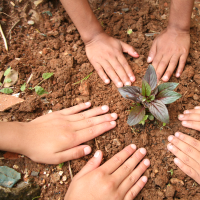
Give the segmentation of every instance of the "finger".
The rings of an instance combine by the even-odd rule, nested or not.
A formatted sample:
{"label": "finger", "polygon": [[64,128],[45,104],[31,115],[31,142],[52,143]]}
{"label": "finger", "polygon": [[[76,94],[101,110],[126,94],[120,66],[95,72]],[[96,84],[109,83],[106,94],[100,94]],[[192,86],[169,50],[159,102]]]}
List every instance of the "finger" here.
{"label": "finger", "polygon": [[193,169],[189,166],[187,165],[179,159],[177,157],[176,159],[175,157],[174,162],[182,171],[193,179],[199,184],[200,184],[200,177],[199,173],[198,173]]}
{"label": "finger", "polygon": [[102,170],[109,174],[113,173],[116,170],[123,164],[125,160],[129,158],[135,151],[136,150],[136,146],[133,144],[130,145],[126,147],[121,151],[115,155],[103,165],[101,167]]}
{"label": "finger", "polygon": [[198,122],[199,121],[200,123],[200,114],[196,113],[192,114],[194,113],[190,114],[180,114],[178,117],[179,120],[184,121],[197,121]]}
{"label": "finger", "polygon": [[157,73],[157,77],[158,79],[159,80],[165,71],[168,65],[171,58],[171,55],[166,55],[165,57],[164,55],[158,65],[156,73]]}
{"label": "finger", "polygon": [[85,102],[87,103],[82,103],[78,105],[65,109],[64,109],[60,111],[56,111],[59,112],[62,114],[67,115],[71,115],[79,112],[83,110],[88,109],[91,105],[91,103],[89,102]]}
{"label": "finger", "polygon": [[183,54],[180,58],[178,68],[176,72],[176,76],[177,78],[180,77],[181,73],[182,75],[183,69],[184,69],[188,54]]}
{"label": "finger", "polygon": [[74,135],[73,138],[74,138],[72,142],[72,144],[78,145],[82,143],[90,140],[98,136],[115,127],[116,126],[116,122],[114,121],[110,121],[112,122],[105,122],[101,124],[97,125],[96,125],[92,127],[77,131],[72,135]]}
{"label": "finger", "polygon": [[[156,55],[152,63],[152,64],[154,67],[156,71],[157,77],[162,77],[160,76],[162,75],[157,73],[158,67],[159,64],[163,56],[161,53],[160,53],[156,54]],[[158,80],[159,80],[159,79],[158,78]]]}
{"label": "finger", "polygon": [[182,161],[182,162],[191,167],[194,169],[198,169],[200,167],[198,163],[190,157],[181,151],[175,146],[170,143],[167,145],[167,149]]}
{"label": "finger", "polygon": [[177,65],[179,60],[180,55],[173,55],[170,60],[169,65],[163,77],[162,78],[163,81],[167,82],[171,76]]}
{"label": "finger", "polygon": [[96,116],[106,113],[109,111],[109,107],[106,105],[103,106],[94,108],[87,111],[72,115],[65,116],[67,117],[65,119],[72,122],[75,122],[86,119]]}
{"label": "finger", "polygon": [[110,82],[110,80],[104,71],[102,67],[99,63],[91,63],[94,67],[101,79],[107,84],[111,83]]}
{"label": "finger", "polygon": [[130,87],[131,83],[130,80],[127,74],[126,73],[124,68],[119,61],[115,58],[111,59],[109,61],[111,65],[115,70],[116,74],[119,76],[122,81],[124,85],[129,85]]}
{"label": "finger", "polygon": [[185,127],[194,129],[200,131],[200,122],[192,121],[182,121],[182,125]]}
{"label": "finger", "polygon": [[135,81],[135,77],[131,68],[123,54],[119,53],[121,54],[117,55],[117,58],[119,62],[120,62],[129,78],[131,82],[134,82]]}
{"label": "finger", "polygon": [[135,199],[135,198],[139,193],[145,185],[147,182],[148,178],[145,176],[144,176],[140,178],[137,182],[127,193],[124,199],[125,200],[131,200]]}
{"label": "finger", "polygon": [[182,113],[186,114],[193,113],[200,114],[200,108],[198,106],[193,109],[189,110],[186,110]]}
{"label": "finger", "polygon": [[108,61],[104,60],[103,61],[102,59],[101,64],[105,71],[109,76],[114,83],[117,87],[123,87],[123,83],[122,82],[116,73],[114,69]]}
{"label": "finger", "polygon": [[156,55],[157,52],[156,41],[155,39],[149,52],[149,54],[147,60],[148,63],[151,63],[154,59]]}
{"label": "finger", "polygon": [[104,122],[107,122],[112,121],[117,119],[117,114],[115,113],[111,113],[113,114],[108,114],[96,117],[89,118],[84,120],[78,121],[78,125],[77,127],[77,122],[71,122],[72,129],[76,131],[77,130],[86,129],[86,128],[94,126],[100,124]]}
{"label": "finger", "polygon": [[184,142],[190,145],[196,149],[200,152],[200,141],[199,141],[192,137],[187,135],[180,132],[176,132],[175,135],[175,136]]}
{"label": "finger", "polygon": [[58,152],[55,154],[55,158],[54,163],[50,163],[53,164],[57,164],[71,160],[77,159],[82,157],[91,153],[91,147],[86,145],[81,145],[67,150],[66,151]]}
{"label": "finger", "polygon": [[115,171],[112,175],[116,181],[119,185],[121,184],[123,180],[127,178],[127,176],[129,176],[138,164],[143,158],[146,154],[146,150],[143,148],[141,148],[137,150],[126,162]]}
{"label": "finger", "polygon": [[174,135],[170,135],[168,138],[168,141],[171,143],[181,151],[190,157],[194,160],[198,162],[199,156],[200,156],[200,152],[198,151],[192,146],[187,143],[184,142],[178,138],[173,136]]}
{"label": "finger", "polygon": [[132,46],[125,43],[121,41],[120,42],[122,47],[122,51],[129,54],[131,56],[137,58],[139,57],[139,55]]}
{"label": "finger", "polygon": [[90,172],[94,170],[98,167],[99,167],[100,164],[102,160],[103,155],[101,151],[99,149],[94,155],[86,164],[81,170],[74,178],[74,179],[78,179]]}

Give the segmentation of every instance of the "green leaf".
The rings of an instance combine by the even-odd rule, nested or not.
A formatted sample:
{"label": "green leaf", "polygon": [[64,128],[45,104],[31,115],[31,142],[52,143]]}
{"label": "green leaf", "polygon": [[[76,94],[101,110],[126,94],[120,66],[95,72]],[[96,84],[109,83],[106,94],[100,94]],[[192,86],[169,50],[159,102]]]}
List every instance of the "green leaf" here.
{"label": "green leaf", "polygon": [[149,85],[150,85],[152,91],[153,90],[154,90],[157,85],[157,76],[154,68],[153,65],[150,64],[148,67],[148,68],[145,74],[144,78]]}
{"label": "green leaf", "polygon": [[127,32],[128,36],[129,35],[133,32],[132,29],[128,29]]}
{"label": "green leaf", "polygon": [[9,78],[8,78],[4,80],[5,83],[9,83],[13,81]]}
{"label": "green leaf", "polygon": [[43,90],[45,89],[40,86],[35,86],[35,88],[34,88],[36,93],[39,95],[47,94],[49,93],[45,90]]}
{"label": "green leaf", "polygon": [[144,125],[146,120],[148,119],[148,115],[143,116],[145,117],[138,123]]}
{"label": "green leaf", "polygon": [[11,69],[11,67],[10,67],[4,72],[4,76],[6,76],[10,73]]}
{"label": "green leaf", "polygon": [[4,88],[0,90],[1,93],[9,94],[13,93],[13,90],[10,88]]}
{"label": "green leaf", "polygon": [[165,104],[169,104],[174,102],[182,96],[181,94],[175,92],[170,90],[165,89],[161,91],[161,93],[160,91],[156,97],[156,99],[161,101]]}
{"label": "green leaf", "polygon": [[26,83],[24,83],[20,88],[21,91],[23,92],[26,88]]}
{"label": "green leaf", "polygon": [[154,100],[155,99],[155,95],[151,95],[148,97],[148,101],[146,102],[150,102]]}
{"label": "green leaf", "polygon": [[64,161],[63,163],[60,163],[59,166],[61,169],[64,165]]}
{"label": "green leaf", "polygon": [[151,87],[150,86],[144,78],[142,81],[142,95],[145,96],[149,96],[151,93]]}
{"label": "green leaf", "polygon": [[0,81],[0,86],[2,86],[3,85]]}
{"label": "green leaf", "polygon": [[53,73],[43,73],[42,75],[43,79],[46,79],[44,80],[48,79],[53,76]]}
{"label": "green leaf", "polygon": [[154,116],[150,114],[151,115],[148,115],[149,120],[152,121],[154,120]]}
{"label": "green leaf", "polygon": [[145,115],[145,108],[142,106],[134,106],[131,110],[129,115],[127,123],[131,126],[132,126],[139,123],[143,118]]}
{"label": "green leaf", "polygon": [[166,89],[169,90],[174,90],[179,84],[180,83],[168,82],[166,83],[160,84],[158,87],[158,91],[160,92]]}
{"label": "green leaf", "polygon": [[163,123],[163,126],[166,126],[166,123]]}
{"label": "green leaf", "polygon": [[174,172],[172,168],[170,171],[166,171],[172,174],[170,175],[172,176]]}
{"label": "green leaf", "polygon": [[154,117],[161,121],[165,123],[169,123],[169,116],[167,108],[163,102],[159,100],[155,100],[153,101],[148,104],[148,108],[152,115],[154,115]]}

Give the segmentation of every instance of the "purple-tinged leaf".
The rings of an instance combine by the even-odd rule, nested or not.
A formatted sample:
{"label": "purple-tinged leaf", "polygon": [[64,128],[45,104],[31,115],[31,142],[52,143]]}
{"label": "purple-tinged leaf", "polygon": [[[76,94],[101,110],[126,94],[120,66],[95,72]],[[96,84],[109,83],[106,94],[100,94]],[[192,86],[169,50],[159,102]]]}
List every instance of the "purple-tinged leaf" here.
{"label": "purple-tinged leaf", "polygon": [[142,95],[145,96],[149,96],[151,93],[151,88],[147,81],[144,79],[142,81]]}
{"label": "purple-tinged leaf", "polygon": [[118,90],[120,93],[124,98],[133,100],[137,102],[140,102],[139,96],[141,96],[140,92],[140,88],[136,86],[126,86],[124,87],[118,88]]}
{"label": "purple-tinged leaf", "polygon": [[153,95],[157,95],[158,91],[158,87],[156,87],[152,92],[151,94]]}
{"label": "purple-tinged leaf", "polygon": [[145,115],[145,109],[144,107],[140,105],[138,105],[134,106],[131,110],[127,121],[127,123],[131,126],[138,124],[144,117]]}
{"label": "purple-tinged leaf", "polygon": [[168,82],[166,83],[160,84],[158,87],[158,91],[160,92],[166,89],[168,90],[172,90],[171,91],[175,89],[178,85],[180,83]]}
{"label": "purple-tinged leaf", "polygon": [[165,104],[169,104],[174,102],[182,96],[181,94],[175,92],[170,90],[165,89],[161,91],[161,93],[160,91],[156,97],[156,99],[161,101]]}
{"label": "purple-tinged leaf", "polygon": [[148,108],[152,115],[153,113],[154,117],[161,121],[165,123],[169,123],[169,116],[167,108],[163,102],[159,100],[155,100],[153,101],[148,104]]}
{"label": "purple-tinged leaf", "polygon": [[145,74],[144,78],[150,86],[152,91],[153,90],[154,90],[157,85],[157,76],[154,68],[153,65],[150,64],[148,67],[148,68]]}

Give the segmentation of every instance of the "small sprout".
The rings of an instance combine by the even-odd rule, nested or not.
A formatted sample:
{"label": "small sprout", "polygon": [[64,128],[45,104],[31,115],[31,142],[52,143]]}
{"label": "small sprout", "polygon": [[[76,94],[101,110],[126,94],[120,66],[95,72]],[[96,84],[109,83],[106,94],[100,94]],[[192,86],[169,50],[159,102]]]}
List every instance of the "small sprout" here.
{"label": "small sprout", "polygon": [[8,78],[3,81],[6,83],[11,83],[13,81],[9,78]]}
{"label": "small sprout", "polygon": [[133,32],[132,29],[128,29],[127,32],[128,36],[129,35]]}
{"label": "small sprout", "polygon": [[63,163],[60,163],[59,166],[61,169],[64,165],[64,161]]}
{"label": "small sprout", "polygon": [[150,114],[149,117],[148,117],[150,121],[153,121],[154,120],[154,116]]}
{"label": "small sprout", "polygon": [[53,76],[53,73],[43,73],[42,75],[43,79],[47,80],[48,79]]}
{"label": "small sprout", "polygon": [[146,120],[148,119],[148,115],[143,116],[145,117],[138,123],[144,125]]}
{"label": "small sprout", "polygon": [[90,74],[85,77],[81,80],[77,82],[72,84],[73,85],[75,85],[81,83],[86,80],[91,76],[93,72],[90,73]]}
{"label": "small sprout", "polygon": [[21,91],[23,92],[26,88],[26,83],[24,83],[20,88]]}
{"label": "small sprout", "polygon": [[4,72],[4,76],[6,76],[10,73],[11,69],[11,67],[10,67]]}
{"label": "small sprout", "polygon": [[146,108],[155,118],[164,123],[169,123],[169,114],[167,108],[164,104],[169,104],[174,102],[181,97],[181,94],[177,93],[173,91],[178,85],[178,83],[171,83],[169,82],[161,84],[157,87],[157,76],[154,67],[150,64],[142,81],[142,88],[140,88],[136,86],[129,86],[118,88],[118,90],[124,98],[133,100],[137,103],[131,110],[128,119],[127,123],[131,126],[135,125],[142,121],[146,114]]}
{"label": "small sprout", "polygon": [[45,90],[43,90],[45,89],[40,86],[35,86],[34,88],[36,93],[39,95],[47,94],[49,93]]}
{"label": "small sprout", "polygon": [[4,88],[0,90],[0,92],[5,94],[9,94],[13,93],[13,90],[10,88]]}
{"label": "small sprout", "polygon": [[171,177],[172,176],[174,172],[172,168],[171,170],[166,172],[171,173]]}
{"label": "small sprout", "polygon": [[163,123],[163,126],[166,126],[166,123]]}

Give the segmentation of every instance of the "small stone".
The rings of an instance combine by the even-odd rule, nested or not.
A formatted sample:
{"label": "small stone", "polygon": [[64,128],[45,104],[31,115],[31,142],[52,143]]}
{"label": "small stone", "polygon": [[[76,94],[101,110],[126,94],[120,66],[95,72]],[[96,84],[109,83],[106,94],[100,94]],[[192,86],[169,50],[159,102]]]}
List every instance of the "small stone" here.
{"label": "small stone", "polygon": [[62,176],[63,175],[63,171],[59,171],[59,175]]}
{"label": "small stone", "polygon": [[196,94],[194,94],[193,97],[194,100],[199,100],[199,96]]}
{"label": "small stone", "polygon": [[176,183],[183,185],[184,185],[184,182],[183,181],[176,178],[172,178],[171,180],[170,178],[170,182],[173,184],[178,184]]}
{"label": "small stone", "polygon": [[129,8],[122,8],[123,13],[124,12],[128,12],[129,10]]}
{"label": "small stone", "polygon": [[89,96],[85,97],[87,96],[79,96],[75,99],[76,101],[76,103],[79,103],[77,104],[89,101]]}
{"label": "small stone", "polygon": [[155,169],[154,173],[157,174],[159,172],[158,169]]}
{"label": "small stone", "polygon": [[81,94],[81,95],[85,96],[89,96],[89,83],[88,82],[84,82],[80,85],[79,90]]}
{"label": "small stone", "polygon": [[166,13],[165,15],[164,13],[161,17],[162,20],[165,20],[167,17]]}
{"label": "small stone", "polygon": [[63,181],[60,181],[61,186],[63,183]]}
{"label": "small stone", "polygon": [[31,176],[33,176],[37,177],[39,173],[40,172],[32,171],[31,174]]}
{"label": "small stone", "polygon": [[29,20],[27,23],[30,25],[34,25],[35,22],[33,20]]}
{"label": "small stone", "polygon": [[17,165],[13,165],[13,166],[14,169],[18,169],[20,167]]}
{"label": "small stone", "polygon": [[117,139],[113,139],[113,144],[119,146],[121,145],[121,142],[116,138]]}
{"label": "small stone", "polygon": [[49,174],[46,174],[47,177],[49,177]]}
{"label": "small stone", "polygon": [[52,183],[56,183],[56,182],[60,181],[60,177],[59,173],[55,173],[51,175],[51,181]]}
{"label": "small stone", "polygon": [[62,178],[62,180],[64,183],[67,179],[67,176],[65,174]]}

